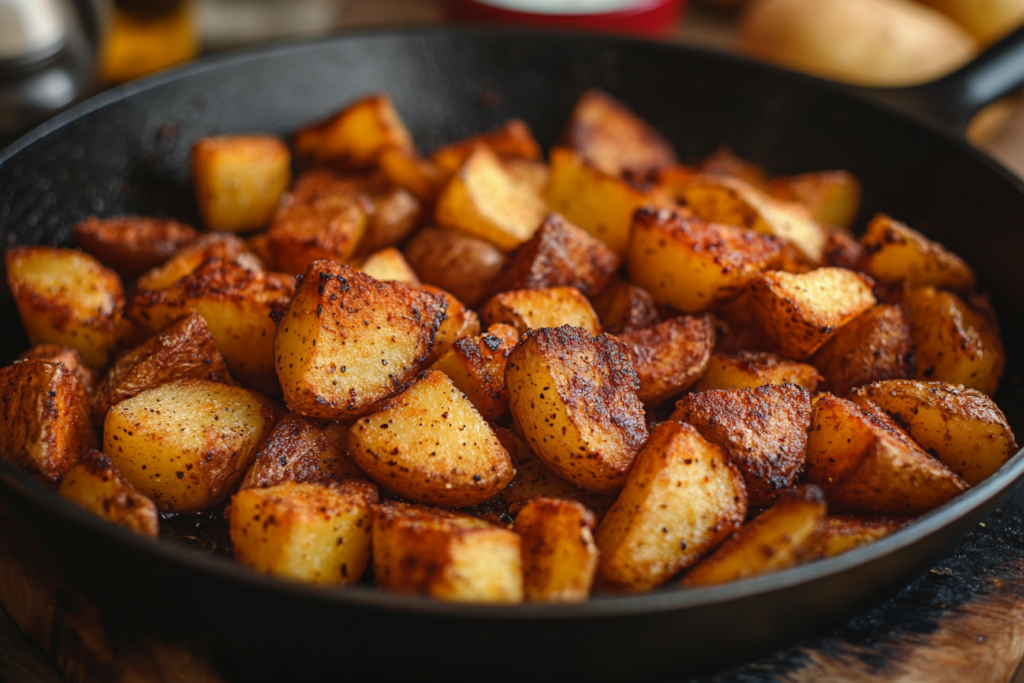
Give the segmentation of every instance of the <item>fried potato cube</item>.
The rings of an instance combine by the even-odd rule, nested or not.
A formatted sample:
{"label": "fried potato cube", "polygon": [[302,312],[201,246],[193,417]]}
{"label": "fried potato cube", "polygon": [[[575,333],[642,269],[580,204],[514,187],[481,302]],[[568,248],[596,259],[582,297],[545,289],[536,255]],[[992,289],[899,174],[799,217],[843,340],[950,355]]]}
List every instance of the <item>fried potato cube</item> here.
{"label": "fried potato cube", "polygon": [[232,497],[230,509],[230,535],[236,561],[261,573],[312,584],[353,585],[360,579],[370,561],[372,530],[372,507],[378,500],[376,488],[368,482],[348,481],[331,485],[287,482],[267,488],[252,488],[240,491]]}
{"label": "fried potato cube", "polygon": [[605,587],[636,591],[648,590],[666,582],[681,570],[691,566],[740,527],[747,513],[747,498],[742,476],[719,447],[704,440],[691,425],[671,421],[655,426],[646,445],[637,458],[619,498],[597,528],[595,538],[599,549],[598,584]]}
{"label": "fried potato cube", "polygon": [[501,157],[501,163],[503,168],[513,180],[517,184],[530,190],[542,198],[546,193],[550,178],[550,169],[544,161],[539,159],[534,160],[517,157]]}
{"label": "fried potato cube", "polygon": [[100,379],[99,373],[94,369],[86,365],[77,351],[69,347],[57,344],[42,344],[33,347],[17,356],[20,361],[31,358],[36,358],[62,364],[76,376],[88,396],[92,396]]}
{"label": "fried potato cube", "polygon": [[620,178],[601,171],[587,164],[583,157],[571,149],[555,147],[550,150],[550,177],[546,199],[551,211],[559,213],[567,220],[603,242],[622,259],[628,255],[633,216],[637,209],[650,202],[649,197]]}
{"label": "fried potato cube", "polygon": [[539,497],[526,504],[516,517],[514,531],[521,536],[524,594],[526,601],[564,603],[583,602],[589,598],[598,560],[598,550],[593,537],[593,529],[596,524],[595,514],[576,501]]}
{"label": "fried potato cube", "polygon": [[841,395],[853,388],[876,381],[911,377],[914,354],[914,347],[909,320],[902,306],[881,304],[867,310],[834,334],[808,361],[822,373],[824,379],[820,386],[820,390]]}
{"label": "fried potato cube", "polygon": [[863,512],[876,514],[917,515],[944,504],[968,488],[966,482],[923,451],[879,410],[869,413],[847,400],[824,394],[813,405],[807,452],[807,478],[822,487],[831,507],[838,512]]}
{"label": "fried potato cube", "polygon": [[520,603],[523,599],[523,578],[520,537],[513,532],[467,515],[439,509],[393,502],[375,505],[373,523],[373,555],[374,577],[379,586],[391,592],[425,595],[445,601],[480,603]]}
{"label": "fried potato cube", "polygon": [[380,282],[391,281],[409,285],[419,285],[419,279],[415,272],[406,260],[402,253],[393,247],[388,247],[372,254],[359,266],[359,270]]}
{"label": "fried potato cube", "polygon": [[826,265],[858,271],[862,271],[866,253],[864,249],[858,241],[846,233],[830,233],[826,241],[824,258]]}
{"label": "fried potato cube", "polygon": [[321,121],[299,130],[294,139],[295,155],[304,162],[315,164],[331,164],[348,169],[360,169],[372,166],[384,151],[392,149],[409,152],[415,152],[412,138],[387,94],[379,93],[367,96],[351,104],[341,111]]}
{"label": "fried potato cube", "polygon": [[630,355],[641,386],[636,394],[640,400],[649,405],[657,405],[683,392],[698,380],[705,371],[711,358],[715,342],[715,326],[709,315],[697,316],[680,316],[639,331],[620,334],[618,338],[629,346]]}
{"label": "fried potato cube", "polygon": [[823,557],[833,557],[878,540],[894,533],[907,524],[907,519],[875,516],[832,515],[827,517],[824,529],[819,541],[817,554]]}
{"label": "fried potato cube", "polygon": [[78,459],[83,449],[96,445],[96,437],[88,420],[88,397],[74,373],[60,363],[33,358],[19,361],[0,370],[0,456],[51,485],[58,484]]}
{"label": "fried potato cube", "polygon": [[374,411],[381,400],[409,385],[418,374],[433,346],[447,307],[446,299],[393,282],[380,282],[348,266],[329,261],[315,261],[310,265],[278,325],[274,345],[277,372],[288,408],[303,415],[332,419],[348,419]]}
{"label": "fried potato cube", "polygon": [[792,384],[801,386],[813,393],[821,380],[818,370],[810,365],[787,360],[770,353],[741,351],[733,353],[712,355],[706,371],[693,388],[693,392],[702,392],[717,389],[740,389],[751,388],[765,385]]}
{"label": "fried potato cube", "polygon": [[499,323],[508,324],[523,333],[531,329],[548,328],[566,325],[582,329],[593,335],[599,334],[601,330],[597,315],[586,297],[574,287],[556,287],[547,289],[506,291],[496,295],[480,309],[481,318],[488,326]]}
{"label": "fried potato cube", "polygon": [[381,410],[356,421],[351,428],[348,441],[348,453],[374,481],[412,501],[452,507],[470,506],[493,498],[509,483],[514,473],[509,455],[492,429],[473,406],[444,373],[433,371],[426,373],[408,389],[383,404]]}
{"label": "fried potato cube", "polygon": [[79,251],[40,246],[25,246],[9,248],[5,254],[7,282],[31,344],[60,344],[75,349],[89,366],[101,369],[109,364],[125,302],[124,293],[120,279],[115,272],[103,266],[93,257]]}
{"label": "fried potato cube", "polygon": [[78,246],[124,278],[133,279],[150,269],[159,265],[169,258],[178,250],[195,240],[197,235],[193,228],[173,220],[138,216],[125,216],[103,219],[92,216],[74,226],[73,233]]}
{"label": "fried potato cube", "polygon": [[994,473],[1018,451],[1018,445],[1003,413],[989,397],[976,390],[944,383],[907,380],[890,380],[869,384],[853,391],[848,398],[859,404],[872,400],[907,431],[914,440],[972,486],[979,484]]}
{"label": "fried potato cube", "polygon": [[437,287],[429,285],[417,284],[414,288],[436,295],[444,297],[447,303],[446,316],[439,327],[434,346],[425,363],[431,366],[450,350],[455,342],[461,339],[479,334],[480,330],[480,321],[478,315],[449,293]]}
{"label": "fried potato cube", "polygon": [[265,227],[269,222],[283,193],[287,190],[291,177],[291,154],[282,139],[268,135],[233,135],[201,138],[193,146],[191,152],[191,173],[197,204],[206,226],[210,231],[247,232]]}
{"label": "fried potato cube", "polygon": [[370,194],[372,211],[369,217],[366,229],[358,248],[360,254],[371,254],[389,247],[395,247],[405,240],[419,224],[423,214],[423,205],[413,194],[401,188],[390,187],[376,188],[371,185]]}
{"label": "fried potato cube", "polygon": [[439,148],[431,156],[430,161],[448,175],[455,174],[478,146],[486,146],[498,156],[538,161],[542,155],[541,149],[528,125],[520,119],[512,119],[498,128]]}
{"label": "fried potato cube", "polygon": [[832,170],[806,173],[794,176],[776,178],[769,182],[767,190],[770,195],[779,199],[804,205],[810,210],[812,218],[821,225],[849,229],[855,219],[860,207],[861,189],[859,181],[851,174],[842,170]]}
{"label": "fried potato cube", "polygon": [[86,449],[64,478],[58,489],[59,495],[98,516],[141,535],[156,538],[159,534],[159,515],[154,503],[136,490],[131,484],[121,478],[111,459],[101,452],[91,449]]}
{"label": "fried potato cube", "polygon": [[485,240],[454,231],[429,227],[418,231],[410,239],[404,249],[406,258],[414,270],[423,281],[442,288],[470,307],[475,307],[487,297],[492,288],[492,283],[501,271],[506,261],[504,253]]}
{"label": "fried potato cube", "polygon": [[915,350],[916,380],[931,380],[964,385],[990,395],[995,393],[1005,366],[1005,351],[996,327],[985,315],[973,309],[957,295],[930,287],[913,288],[904,294],[904,305],[910,320]]}
{"label": "fried potato cube", "polygon": [[477,147],[441,192],[435,208],[435,219],[440,226],[484,239],[504,251],[511,251],[534,235],[547,212],[544,201],[529,188],[515,181],[503,168],[498,157],[488,147]]}
{"label": "fried potato cube", "polygon": [[791,274],[778,271],[770,271],[762,274],[751,283],[749,291],[751,313],[757,322],[778,349],[785,355],[797,360],[808,358],[818,349],[839,329],[876,304],[870,279],[852,271],[836,268],[821,268],[805,274]]}
{"label": "fried potato cube", "polygon": [[210,508],[226,498],[237,486],[254,458],[259,444],[272,428],[273,409],[262,397],[246,389],[198,379],[185,379],[150,389],[117,404],[107,414],[103,430],[104,450],[118,467],[122,477],[166,512],[195,512]]}
{"label": "fried potato cube", "polygon": [[434,203],[449,176],[433,162],[419,157],[414,150],[392,148],[382,151],[378,158],[378,166],[388,181],[394,185],[409,191],[422,202]]}
{"label": "fried potato cube", "polygon": [[455,341],[445,353],[429,369],[445,373],[457,388],[462,391],[486,420],[495,421],[504,415],[508,408],[508,395],[505,383],[505,368],[507,359],[519,338],[519,334],[513,327],[503,324],[491,325],[484,334],[463,337]]}
{"label": "fried potato cube", "polygon": [[511,413],[530,448],[559,475],[591,491],[609,492],[623,485],[634,459],[647,437],[644,408],[635,394],[640,385],[630,359],[627,345],[607,334],[594,338],[584,330],[569,326],[532,330],[523,335],[506,363],[506,379]]}
{"label": "fried potato cube", "polygon": [[769,180],[767,174],[761,166],[737,156],[728,145],[720,147],[701,161],[698,167],[699,173],[733,177],[759,190],[764,190],[768,188]]}
{"label": "fried potato cube", "polygon": [[158,290],[166,288],[192,273],[203,263],[214,258],[225,260],[252,271],[256,272],[264,270],[264,263],[253,253],[242,239],[230,233],[215,233],[201,236],[178,251],[162,265],[152,268],[138,278],[137,285],[138,290]]}
{"label": "fried potato cube", "polygon": [[649,293],[642,288],[614,276],[596,297],[592,298],[592,304],[598,316],[602,329],[611,334],[618,334],[640,330],[651,326],[659,322],[659,316],[653,300]]}
{"label": "fried potato cube", "polygon": [[708,557],[691,570],[682,581],[684,586],[704,586],[721,584],[793,567],[816,557],[826,523],[827,505],[821,490],[817,486],[805,484],[785,492],[773,506],[745,525]]}
{"label": "fried potato cube", "polygon": [[779,267],[782,261],[782,242],[770,236],[735,226],[709,223],[699,219],[687,219],[667,210],[642,209],[635,214],[628,260],[630,280],[648,291],[656,302],[670,305],[683,312],[703,311],[735,296],[762,271]]}
{"label": "fried potato cube", "polygon": [[974,290],[976,283],[975,273],[964,261],[941,245],[928,239],[918,232],[884,214],[879,214],[872,219],[861,241],[866,253],[863,270],[883,285],[905,282],[913,287],[930,286],[957,291],[966,294]]}
{"label": "fried potato cube", "polygon": [[620,264],[619,257],[600,241],[565,220],[557,214],[549,214],[533,237],[525,243],[514,253],[494,284],[492,291],[498,293],[507,291],[529,289],[544,289],[556,287],[574,287],[588,297],[597,294],[610,281]]}

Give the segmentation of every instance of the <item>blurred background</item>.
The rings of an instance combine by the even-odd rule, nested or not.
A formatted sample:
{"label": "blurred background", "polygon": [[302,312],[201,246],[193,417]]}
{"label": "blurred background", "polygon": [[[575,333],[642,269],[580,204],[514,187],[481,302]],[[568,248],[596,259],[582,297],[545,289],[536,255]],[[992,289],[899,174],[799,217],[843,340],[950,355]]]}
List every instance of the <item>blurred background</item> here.
{"label": "blurred background", "polygon": [[[678,41],[723,51],[738,52],[827,78],[860,85],[897,86],[929,81],[957,68],[1024,21],[1024,0],[0,0],[0,145],[4,145],[58,111],[105,88],[187,62],[202,55],[261,43],[370,27],[470,23],[529,24],[572,29],[623,32],[659,40]],[[971,140],[1024,175],[1024,113],[1016,96],[983,111],[971,126]]]}

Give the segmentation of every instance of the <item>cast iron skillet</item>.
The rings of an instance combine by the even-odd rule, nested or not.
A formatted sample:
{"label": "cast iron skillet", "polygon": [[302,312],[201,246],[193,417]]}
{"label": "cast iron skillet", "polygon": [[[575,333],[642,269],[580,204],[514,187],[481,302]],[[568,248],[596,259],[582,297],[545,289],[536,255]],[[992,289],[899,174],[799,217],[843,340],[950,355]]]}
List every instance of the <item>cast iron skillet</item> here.
{"label": "cast iron skillet", "polygon": [[[928,87],[888,92],[888,96],[934,117],[923,122],[838,87],[740,59],[680,47],[598,36],[462,29],[356,35],[219,57],[116,89],[69,111],[0,153],[0,244],[71,244],[71,224],[90,214],[152,213],[196,222],[186,163],[191,142],[201,135],[263,130],[284,135],[370,91],[388,90],[419,144],[426,149],[520,116],[528,121],[545,147],[553,141],[576,99],[587,87],[601,87],[628,103],[674,142],[683,159],[698,157],[725,143],[777,174],[827,168],[847,168],[865,182],[863,219],[882,209],[946,244],[974,266],[1002,318],[1009,362],[998,401],[1013,425],[1024,426],[1024,402],[1016,382],[1024,355],[1024,267],[1024,184],[958,138],[971,110],[1019,85],[1022,33],[1006,40],[965,71]],[[952,548],[1024,472],[1024,457],[1020,453],[990,479],[894,536],[833,559],[721,587],[686,590],[670,587],[637,596],[599,596],[584,605],[504,607],[448,604],[380,593],[369,587],[331,591],[272,580],[220,559],[139,538],[80,511],[5,463],[0,463],[2,491],[58,552],[74,578],[111,608],[144,614],[163,630],[199,636],[227,660],[256,676],[297,681],[303,673],[425,677],[426,672],[443,672],[447,678],[502,679],[683,677],[757,656],[836,624],[897,591]],[[8,362],[27,344],[5,292],[0,362]]]}

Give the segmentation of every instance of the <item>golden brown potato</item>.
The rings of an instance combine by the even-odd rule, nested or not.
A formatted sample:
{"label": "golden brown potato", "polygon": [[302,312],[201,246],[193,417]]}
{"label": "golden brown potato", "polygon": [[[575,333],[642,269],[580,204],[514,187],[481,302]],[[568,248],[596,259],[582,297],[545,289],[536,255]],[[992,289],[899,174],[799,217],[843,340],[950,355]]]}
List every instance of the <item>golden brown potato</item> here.
{"label": "golden brown potato", "polygon": [[798,360],[808,358],[839,329],[876,304],[870,279],[852,271],[834,268],[821,268],[803,275],[772,271],[764,273],[751,283],[749,291],[751,313],[775,346],[785,355]]}
{"label": "golden brown potato", "polygon": [[1018,445],[1003,413],[989,397],[976,390],[939,382],[924,382],[908,380],[890,380],[869,384],[851,392],[849,399],[859,404],[872,400],[890,415],[919,444],[972,486],[979,484],[994,473],[1018,451]]}
{"label": "golden brown potato", "polygon": [[784,384],[788,383],[801,386],[813,394],[822,378],[818,373],[817,369],[810,365],[787,360],[773,354],[760,352],[741,351],[734,353],[713,355],[704,374],[692,389],[697,393],[716,389],[741,389],[773,384]]}
{"label": "golden brown potato", "polygon": [[409,263],[423,281],[445,289],[469,306],[474,307],[481,303],[491,290],[491,283],[503,268],[506,258],[502,252],[487,241],[458,232],[429,227],[416,232],[407,244],[404,253]]}
{"label": "golden brown potato", "polygon": [[453,343],[448,351],[433,364],[430,369],[445,373],[457,388],[462,391],[486,420],[495,421],[506,414],[508,407],[508,394],[505,382],[505,368],[507,359],[519,338],[519,334],[513,327],[503,324],[491,325],[484,334],[477,336],[465,336]]}
{"label": "golden brown potato", "polygon": [[595,536],[600,553],[598,572],[598,585],[633,591],[646,590],[665,583],[681,570],[691,566],[725,539],[742,524],[747,512],[747,497],[742,477],[719,447],[704,440],[692,426],[677,422],[666,422],[654,428],[646,445],[637,458],[618,500],[598,526]]}
{"label": "golden brown potato", "polygon": [[514,473],[509,455],[489,425],[445,374],[431,371],[426,373],[408,389],[382,404],[379,411],[356,421],[351,428],[348,441],[348,453],[374,481],[412,501],[454,507],[474,505],[494,497],[509,483]]}
{"label": "golden brown potato", "polygon": [[328,261],[315,261],[309,267],[278,324],[274,347],[277,371],[288,408],[303,415],[332,419],[347,419],[373,411],[379,401],[403,389],[416,377],[434,344],[447,305],[444,298],[409,288],[396,282],[380,282],[348,266]]}
{"label": "golden brown potato", "polygon": [[782,242],[770,236],[735,226],[709,223],[699,219],[687,219],[668,210],[643,209],[635,214],[628,263],[631,281],[647,290],[656,302],[670,305],[683,312],[696,312],[706,310],[721,302],[732,298],[764,270],[780,267],[782,260]]}
{"label": "golden brown potato", "polygon": [[0,371],[0,456],[17,465],[51,485],[58,484],[78,459],[84,449],[96,445],[96,437],[88,420],[88,397],[74,373],[60,363],[35,358],[18,361]]}
{"label": "golden brown potato", "polygon": [[285,143],[277,137],[266,135],[234,135],[201,138],[193,146],[191,152],[192,179],[197,203],[207,229],[211,231],[248,232],[265,227],[269,222],[282,195],[290,183],[291,155]]}
{"label": "golden brown potato", "polygon": [[139,277],[137,284],[138,290],[157,290],[166,288],[195,271],[201,264],[210,259],[216,258],[225,260],[255,272],[263,270],[264,264],[248,247],[243,240],[230,233],[216,233],[203,235],[182,248],[163,264],[151,269]]}
{"label": "golden brown potato", "polygon": [[802,204],[810,210],[812,218],[821,225],[849,229],[855,219],[860,207],[861,189],[858,180],[850,173],[841,170],[806,173],[794,176],[774,178],[768,185],[768,193],[779,199]]}
{"label": "golden brown potato", "polygon": [[702,376],[708,366],[715,343],[715,326],[709,315],[697,316],[680,316],[639,331],[620,334],[619,339],[628,345],[633,365],[641,384],[636,396],[647,405],[656,405],[673,397],[686,390]]}
{"label": "golden brown potato", "polygon": [[824,529],[819,541],[817,554],[823,557],[833,557],[858,547],[875,541],[894,533],[907,524],[908,519],[873,516],[867,517],[848,515],[827,516]]}
{"label": "golden brown potato", "polygon": [[531,329],[548,328],[566,325],[583,329],[593,335],[599,334],[601,330],[597,315],[584,295],[573,287],[557,287],[547,289],[507,291],[496,295],[480,309],[481,320],[489,326],[500,323],[507,324],[517,329],[521,334]]}
{"label": "golden brown potato", "polygon": [[839,232],[829,234],[825,244],[824,257],[826,265],[858,271],[862,271],[866,256],[866,252],[860,243],[848,234]]}
{"label": "golden brown potato", "polygon": [[96,259],[79,251],[40,246],[10,247],[5,253],[7,282],[31,344],[61,344],[75,349],[89,366],[101,369],[109,364],[125,302],[121,281],[115,272],[101,265]]}
{"label": "golden brown potato", "polygon": [[528,125],[520,119],[512,119],[498,128],[442,147],[433,152],[430,161],[448,175],[455,174],[478,146],[484,146],[500,157],[518,158],[530,160],[541,159],[542,152]]}
{"label": "golden brown potato", "polygon": [[817,486],[805,484],[785,492],[772,507],[744,526],[718,548],[712,555],[701,562],[688,573],[682,582],[686,587],[715,585],[789,568],[816,558],[826,522],[827,505],[821,491]]}
{"label": "golden brown potato", "polygon": [[931,286],[966,293],[972,292],[977,282],[973,270],[957,256],[938,244],[929,240],[919,233],[883,214],[879,214],[869,223],[867,231],[860,241],[867,255],[862,266],[864,271],[882,284],[907,283],[912,287]]}
{"label": "golden brown potato", "polygon": [[622,486],[633,462],[647,436],[643,407],[636,395],[639,384],[625,344],[607,335],[594,338],[584,330],[568,326],[533,330],[523,335],[506,364],[506,382],[509,393],[509,406],[515,421],[533,452],[558,474],[591,491],[606,492]]}
{"label": "golden brown potato", "polygon": [[409,285],[419,285],[419,279],[400,251],[392,247],[388,247],[371,255],[359,266],[359,270],[380,282],[391,281]]}
{"label": "golden brown potato", "polygon": [[989,0],[985,2],[978,2],[974,0],[923,0],[925,4],[938,10],[952,19],[968,31],[983,44],[990,44],[1024,23],[1024,5],[1018,0]]}
{"label": "golden brown potato", "polygon": [[17,356],[20,361],[31,358],[37,358],[62,364],[76,376],[88,396],[92,396],[100,379],[99,373],[94,369],[86,365],[77,351],[69,347],[57,344],[42,344],[33,347]]}
{"label": "golden brown potato", "polygon": [[653,300],[649,293],[642,288],[623,280],[616,275],[611,280],[591,302],[598,316],[602,329],[611,334],[618,334],[640,330],[651,326],[659,322],[659,316]]}
{"label": "golden brown potato", "polygon": [[138,216],[125,216],[103,219],[92,216],[74,226],[73,234],[78,245],[86,252],[92,255],[104,265],[114,270],[123,278],[134,279],[147,270],[156,267],[172,256],[175,252],[196,239],[196,231],[191,227],[173,220]]}
{"label": "golden brown potato", "polygon": [[303,162],[317,164],[329,164],[348,169],[359,169],[372,166],[384,151],[392,149],[410,152],[415,152],[413,140],[387,94],[380,93],[364,97],[324,120],[301,129],[295,134],[294,143],[296,155]]}
{"label": "golden brown potato", "polygon": [[759,190],[766,190],[769,183],[767,173],[758,165],[737,156],[728,145],[720,147],[701,161],[697,169],[698,173],[734,177]]}
{"label": "golden brown potato", "polygon": [[876,305],[860,315],[833,335],[808,361],[822,373],[824,379],[819,386],[820,390],[841,395],[855,387],[881,380],[911,378],[914,348],[910,324],[902,305]]}
{"label": "golden brown potato", "polygon": [[807,449],[807,431],[810,425],[811,413],[810,393],[802,387],[792,384],[769,384],[748,389],[718,390],[688,394],[678,401],[670,419],[687,423],[695,427],[705,439],[722,447],[728,454],[731,462],[742,472],[751,506],[761,507],[772,505],[782,490],[795,485],[804,465]]}
{"label": "golden brown potato", "polygon": [[210,508],[226,498],[236,487],[255,457],[258,444],[272,428],[273,408],[258,395],[245,389],[199,379],[186,379],[150,389],[117,404],[107,414],[103,429],[104,450],[119,468],[122,477],[154,502],[160,510],[167,512],[195,512]]}
{"label": "golden brown potato", "polygon": [[538,196],[543,197],[546,193],[550,178],[550,171],[546,163],[539,159],[535,160],[518,157],[501,157],[501,163],[503,168],[516,184],[528,189]]}
{"label": "golden brown potato", "polygon": [[313,584],[352,585],[360,579],[370,560],[372,515],[371,506],[378,502],[377,490],[369,482],[350,481],[331,485],[289,482],[268,488],[257,488],[240,491],[232,499],[230,510],[230,531],[235,559],[242,565],[266,574]]}
{"label": "golden brown potato", "polygon": [[433,364],[449,351],[457,340],[479,334],[480,330],[480,320],[476,313],[468,308],[451,294],[437,287],[419,284],[414,288],[436,295],[444,297],[447,303],[446,316],[438,330],[435,343],[425,363],[428,366]]}
{"label": "golden brown potato", "polygon": [[379,168],[387,180],[394,185],[408,191],[421,201],[431,204],[435,201],[449,176],[431,161],[418,157],[414,150],[392,149],[383,150],[378,157]]}
{"label": "golden brown potato", "polygon": [[523,599],[523,582],[520,537],[513,532],[467,515],[434,508],[394,503],[384,503],[374,507],[373,526],[373,553],[374,577],[378,585],[387,590],[400,593],[425,595],[442,600],[461,602],[520,603]]}
{"label": "golden brown potato", "polygon": [[395,247],[405,240],[419,224],[424,212],[421,202],[411,193],[403,189],[390,186],[377,187],[370,183],[369,192],[372,210],[369,216],[366,229],[358,248],[359,253],[367,255],[389,247]]}
{"label": "golden brown potato", "polygon": [[516,517],[514,531],[521,536],[524,594],[526,601],[568,603],[586,601],[589,597],[598,561],[598,551],[593,538],[593,529],[596,524],[595,514],[576,501],[539,497],[526,504]]}
{"label": "golden brown potato", "polygon": [[101,452],[86,448],[77,462],[72,466],[58,488],[58,494],[98,516],[141,535],[156,538],[159,534],[159,514],[153,502],[140,493],[129,483],[122,479],[110,458]]}

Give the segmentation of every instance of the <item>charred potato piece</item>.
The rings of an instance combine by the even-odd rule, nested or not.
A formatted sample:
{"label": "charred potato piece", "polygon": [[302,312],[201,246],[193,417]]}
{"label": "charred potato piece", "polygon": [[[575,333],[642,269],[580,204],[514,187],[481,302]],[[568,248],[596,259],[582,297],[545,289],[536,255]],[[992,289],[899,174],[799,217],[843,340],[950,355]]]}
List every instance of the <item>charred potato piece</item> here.
{"label": "charred potato piece", "polygon": [[96,259],[79,251],[39,246],[9,248],[5,254],[7,282],[29,339],[32,344],[54,343],[74,348],[89,366],[101,369],[109,364],[125,302],[124,293],[120,279],[115,272],[101,265]]}
{"label": "charred potato piece", "polygon": [[387,590],[399,593],[426,595],[440,600],[477,603],[518,603],[523,601],[523,580],[520,537],[513,532],[467,515],[434,508],[394,503],[384,503],[374,507],[373,530],[373,555],[374,577],[378,585]]}
{"label": "charred potato piece", "polygon": [[215,233],[201,236],[178,251],[163,264],[149,270],[138,278],[137,285],[138,290],[157,290],[166,288],[192,273],[207,260],[215,258],[231,262],[239,266],[255,272],[262,271],[265,264],[248,247],[244,241],[235,235],[227,233]]}
{"label": "charred potato piece", "polygon": [[643,407],[636,395],[639,383],[624,343],[606,335],[595,338],[581,328],[563,327],[532,330],[523,336],[509,357],[506,367],[506,382],[509,393],[509,406],[516,423],[533,452],[558,474],[591,491],[609,492],[623,485],[634,459],[647,437]]}
{"label": "charred potato piece", "polygon": [[824,380],[820,385],[820,390],[843,395],[852,388],[876,381],[911,377],[914,348],[909,320],[903,308],[897,305],[878,305],[863,313],[833,335],[808,361],[822,373]]}
{"label": "charred potato piece", "polygon": [[103,219],[92,216],[74,226],[73,233],[76,243],[86,252],[92,255],[104,265],[114,270],[123,278],[135,279],[144,272],[161,264],[169,258],[179,249],[194,241],[197,235],[193,228],[173,220],[138,216],[125,216]]}
{"label": "charred potato piece", "polygon": [[383,152],[392,149],[409,152],[415,152],[413,140],[387,94],[379,93],[362,98],[327,119],[302,129],[295,135],[294,144],[296,155],[303,162],[315,164],[330,164],[348,169],[360,169],[372,166]]}
{"label": "charred potato piece", "polygon": [[486,420],[493,421],[505,415],[508,409],[508,394],[505,382],[505,370],[507,359],[519,338],[519,333],[510,326],[502,324],[491,325],[484,334],[477,336],[465,336],[455,341],[451,346],[433,365],[430,369],[445,373],[457,388],[462,391]]}
{"label": "charred potato piece", "polygon": [[869,223],[867,231],[860,241],[867,253],[862,269],[880,283],[887,284],[906,282],[912,287],[929,286],[953,290],[967,295],[976,287],[975,273],[959,257],[905,225],[883,214],[879,214]]}
{"label": "charred potato piece", "polygon": [[455,342],[463,338],[480,334],[480,320],[476,313],[468,308],[452,295],[439,288],[428,285],[416,285],[416,289],[444,297],[447,303],[446,316],[439,327],[434,346],[426,361],[426,365],[432,365],[450,350]]}
{"label": "charred potato piece", "polygon": [[260,442],[272,428],[273,408],[258,395],[245,389],[199,379],[185,379],[145,391],[114,406],[107,414],[103,429],[104,450],[118,467],[123,478],[156,503],[159,510],[167,512],[195,512],[210,508],[223,500],[235,489],[253,460]]}
{"label": "charred potato piece", "polygon": [[655,405],[667,400],[686,390],[701,377],[708,365],[715,342],[715,325],[708,315],[700,316],[680,316],[639,331],[620,334],[618,338],[629,346],[631,358],[640,383],[637,397],[647,405]]}
{"label": "charred potato piece", "polygon": [[91,449],[86,449],[64,478],[58,489],[59,495],[98,516],[141,535],[156,538],[159,534],[159,514],[154,503],[136,490],[131,484],[122,479],[110,458],[101,452]]}
{"label": "charred potato piece", "polygon": [[701,173],[735,178],[759,190],[764,190],[768,189],[769,179],[763,168],[756,164],[737,156],[729,146],[721,146],[702,160],[696,169]]}
{"label": "charred potato piece", "polygon": [[378,166],[389,182],[412,193],[420,201],[432,204],[436,200],[449,176],[433,162],[421,158],[413,151],[393,148],[384,150],[378,158]]}
{"label": "charred potato piece", "polygon": [[824,258],[826,265],[858,271],[863,271],[866,251],[857,240],[845,233],[838,232],[830,233],[826,241]]}
{"label": "charred potato piece", "polygon": [[701,562],[689,572],[682,582],[684,586],[709,586],[747,578],[796,566],[816,557],[826,523],[827,505],[821,490],[816,486],[807,484],[786,491],[772,507],[744,526],[718,548],[712,555]]}
{"label": "charred potato piece", "polygon": [[740,389],[751,388],[765,385],[792,384],[801,386],[813,393],[821,380],[818,370],[810,365],[787,360],[770,353],[741,351],[734,353],[713,355],[704,374],[692,389],[697,393],[716,389]]}
{"label": "charred potato piece", "polygon": [[230,535],[236,561],[261,573],[312,584],[353,585],[361,578],[370,560],[372,516],[371,506],[378,502],[377,490],[370,482],[349,481],[332,485],[287,482],[268,488],[253,488],[238,492],[232,499],[230,510]]}
{"label": "charred potato piece", "polygon": [[94,369],[86,365],[77,351],[69,347],[57,344],[43,344],[35,346],[19,355],[18,359],[23,360],[31,358],[36,358],[62,364],[76,376],[88,396],[92,396],[100,379],[99,373]]}
{"label": "charred potato piece", "polygon": [[907,524],[907,518],[868,517],[849,515],[833,515],[827,517],[824,529],[819,541],[817,553],[823,557],[833,557],[878,540],[894,533]]}
{"label": "charred potato piece", "polygon": [[651,326],[659,322],[659,316],[653,300],[649,293],[644,289],[615,276],[591,301],[603,330],[612,334],[618,334],[640,330]]}
{"label": "charred potato piece", "polygon": [[400,251],[393,247],[389,247],[370,255],[359,267],[359,270],[380,282],[391,281],[409,285],[419,285],[419,278]]}
{"label": "charred potato piece", "polygon": [[485,146],[498,156],[531,160],[541,159],[542,152],[528,125],[520,119],[512,119],[498,128],[439,148],[431,156],[431,162],[448,175],[455,174],[478,146]]}
{"label": "charred potato piece", "polygon": [[533,500],[524,506],[516,518],[514,529],[521,539],[524,596],[527,601],[569,603],[586,601],[589,597],[598,561],[598,551],[593,538],[593,529],[596,524],[595,514],[576,501],[545,498],[541,497]]}
{"label": "charred potato piece", "polygon": [[481,303],[491,290],[493,281],[501,271],[506,261],[505,255],[496,247],[484,240],[458,232],[434,228],[424,228],[416,233],[407,243],[404,252],[409,263],[423,281],[445,289],[469,306],[474,307]]}
{"label": "charred potato piece", "polygon": [[315,261],[308,269],[278,325],[274,346],[277,371],[288,407],[304,415],[332,419],[346,419],[374,411],[381,400],[401,390],[414,380],[433,346],[446,309],[445,299],[392,282],[380,282],[348,266],[328,261]]}
{"label": "charred potato piece", "polygon": [[704,440],[692,426],[676,422],[666,422],[655,427],[646,445],[637,458],[619,498],[597,528],[595,536],[599,551],[598,582],[601,586],[633,591],[646,590],[665,583],[681,570],[691,566],[725,539],[742,524],[747,512],[747,497],[742,477],[720,448]]}
{"label": "charred potato piece", "polygon": [[600,326],[597,316],[586,297],[578,290],[572,287],[557,287],[548,289],[507,291],[496,295],[481,308],[480,312],[483,322],[489,326],[500,323],[507,324],[515,328],[522,334],[532,329],[557,327],[563,324],[585,330],[592,335],[600,334]]}
{"label": "charred potato piece", "polygon": [[814,220],[823,225],[849,229],[855,219],[860,207],[861,189],[858,180],[850,173],[840,170],[804,173],[796,176],[775,178],[768,185],[768,193],[776,198],[804,205],[809,209]]}

